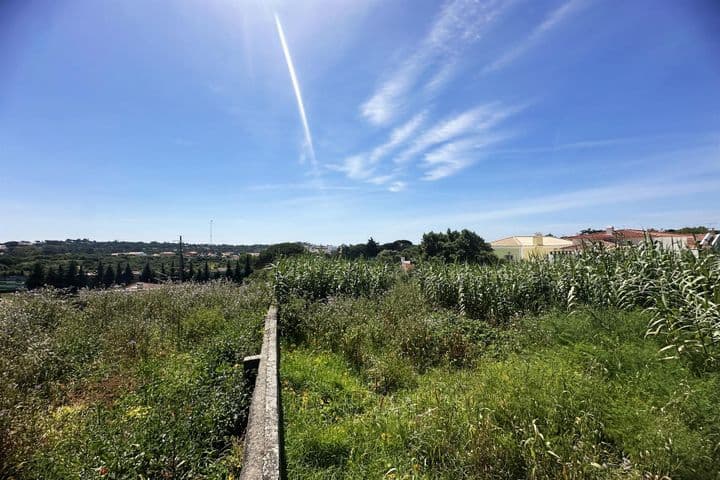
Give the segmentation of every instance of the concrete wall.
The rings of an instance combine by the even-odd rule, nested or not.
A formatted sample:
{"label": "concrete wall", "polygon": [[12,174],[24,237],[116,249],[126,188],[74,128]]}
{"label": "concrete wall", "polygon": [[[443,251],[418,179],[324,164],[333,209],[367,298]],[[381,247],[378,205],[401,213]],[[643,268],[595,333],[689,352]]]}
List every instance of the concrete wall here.
{"label": "concrete wall", "polygon": [[284,478],[282,434],[282,416],[279,381],[279,347],[277,335],[277,307],[271,307],[266,315],[263,342],[259,362],[257,357],[248,357],[246,364],[250,365],[257,364],[257,373],[245,436],[243,467],[240,477],[241,480],[279,480]]}

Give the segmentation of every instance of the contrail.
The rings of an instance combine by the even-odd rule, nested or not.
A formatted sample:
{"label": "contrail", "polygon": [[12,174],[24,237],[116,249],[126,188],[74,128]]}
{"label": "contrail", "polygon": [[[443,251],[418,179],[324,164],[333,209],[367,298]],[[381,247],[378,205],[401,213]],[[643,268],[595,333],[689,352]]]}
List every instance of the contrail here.
{"label": "contrail", "polygon": [[308,122],[300,89],[295,70],[288,46],[286,41],[281,23],[278,14],[274,14],[278,33],[286,61],[297,102],[300,116],[302,121],[305,135],[305,139],[307,144],[313,169],[316,169],[317,165],[312,138],[310,131]]}

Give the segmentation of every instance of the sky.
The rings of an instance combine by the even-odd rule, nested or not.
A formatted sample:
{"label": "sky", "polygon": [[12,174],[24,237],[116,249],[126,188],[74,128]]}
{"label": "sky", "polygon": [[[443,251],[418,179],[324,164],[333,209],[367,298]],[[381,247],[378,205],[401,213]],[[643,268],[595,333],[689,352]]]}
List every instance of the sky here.
{"label": "sky", "polygon": [[0,3],[0,241],[78,238],[122,240],[209,242],[212,219],[214,243],[246,244],[297,241],[331,244],[420,239],[424,231],[469,228],[489,241],[510,235],[571,234],[588,227],[667,228],[700,224],[720,229],[720,4],[712,0],[444,0],[155,0],[141,1],[79,0],[7,0]]}

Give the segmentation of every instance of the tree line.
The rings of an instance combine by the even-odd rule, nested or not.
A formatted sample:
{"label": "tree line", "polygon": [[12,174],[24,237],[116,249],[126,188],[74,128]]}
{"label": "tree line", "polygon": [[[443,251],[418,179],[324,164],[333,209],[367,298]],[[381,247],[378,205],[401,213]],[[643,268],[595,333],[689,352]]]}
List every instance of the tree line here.
{"label": "tree line", "polygon": [[112,264],[104,265],[102,261],[98,261],[95,271],[89,274],[82,265],[72,259],[67,265],[59,264],[56,269],[51,266],[47,268],[40,262],[36,262],[26,280],[25,285],[28,290],[49,286],[61,289],[72,288],[76,289],[85,288],[109,288],[114,285],[125,286],[137,281],[147,283],[170,282],[205,282],[222,279],[240,283],[254,271],[251,262],[249,255],[245,255],[243,263],[238,259],[233,267],[232,262],[227,262],[225,270],[216,269],[211,272],[208,261],[196,268],[193,262],[188,262],[186,267],[183,256],[180,260],[180,266],[176,269],[174,260],[167,269],[162,263],[159,272],[152,268],[150,262],[146,262],[141,272],[137,274],[132,270],[128,262],[123,266],[120,261],[114,268]]}
{"label": "tree line", "polygon": [[396,263],[403,257],[414,260],[420,260],[441,261],[449,263],[460,263],[483,264],[495,263],[499,260],[493,253],[492,247],[481,237],[474,232],[466,229],[459,231],[449,229],[445,232],[429,232],[424,234],[420,245],[414,245],[410,240],[397,240],[393,242],[382,244],[378,244],[371,236],[366,243],[350,245],[341,245],[338,250],[337,255],[343,258],[352,259],[364,258],[369,259],[375,258],[379,260]]}

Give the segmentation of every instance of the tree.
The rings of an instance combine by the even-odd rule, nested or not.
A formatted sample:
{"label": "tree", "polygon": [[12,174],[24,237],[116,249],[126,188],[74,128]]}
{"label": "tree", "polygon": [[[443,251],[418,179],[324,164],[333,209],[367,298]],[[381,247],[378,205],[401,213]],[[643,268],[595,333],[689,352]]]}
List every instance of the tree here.
{"label": "tree", "polygon": [[175,280],[176,274],[174,260],[171,262],[170,271],[170,280],[173,281]]}
{"label": "tree", "polygon": [[191,280],[194,278],[194,269],[192,261],[189,262],[189,267],[187,275],[187,277],[181,272],[181,281],[182,281],[186,280],[184,279]]}
{"label": "tree", "polygon": [[109,288],[113,283],[115,279],[115,274],[113,269],[111,265],[108,265],[106,270],[102,277],[102,283],[105,288]]}
{"label": "tree", "polygon": [[71,260],[68,267],[68,270],[65,275],[65,282],[66,286],[71,287],[79,287],[78,282],[78,266],[76,260]]}
{"label": "tree", "polygon": [[81,264],[78,271],[77,280],[77,284],[78,288],[83,288],[87,287],[89,282],[87,274],[84,270],[83,266]]}
{"label": "tree", "polygon": [[225,278],[229,281],[231,281],[233,278],[233,272],[232,267],[230,261],[228,261],[227,264],[225,272]]}
{"label": "tree", "polygon": [[243,279],[243,273],[242,269],[240,265],[240,261],[239,258],[236,262],[235,270],[234,271],[233,280],[237,283],[242,283]]}
{"label": "tree", "polygon": [[54,286],[58,288],[64,288],[67,286],[65,282],[66,278],[66,276],[64,268],[62,264],[61,263],[58,267],[57,275],[55,281]]}
{"label": "tree", "polygon": [[253,273],[253,270],[251,264],[250,255],[246,253],[245,257],[244,276],[246,278]]}
{"label": "tree", "polygon": [[366,246],[365,247],[365,254],[367,258],[375,258],[379,252],[379,247],[372,237],[370,237],[367,242]]}
{"label": "tree", "polygon": [[382,250],[376,257],[377,261],[390,264],[394,264],[399,265],[400,263],[400,252],[393,250],[390,249],[386,250]]}
{"label": "tree", "polygon": [[208,262],[206,261],[205,261],[203,270],[203,274],[202,281],[204,282],[208,282],[210,279],[210,275]]}
{"label": "tree", "polygon": [[57,274],[52,267],[49,267],[48,270],[45,280],[46,285],[55,287],[58,283],[58,278]]}
{"label": "tree", "polygon": [[119,261],[115,272],[115,279],[114,283],[120,285],[126,283],[124,280],[123,271],[121,267],[121,263]]}
{"label": "tree", "polygon": [[140,275],[140,281],[143,282],[150,283],[154,282],[155,278],[154,272],[152,270],[149,262],[146,262],[146,263]]}
{"label": "tree", "polygon": [[96,288],[102,288],[103,283],[104,269],[102,262],[103,261],[99,261],[98,264],[95,277],[93,283],[93,287]]}
{"label": "tree", "polygon": [[203,271],[202,267],[199,266],[197,270],[194,274],[192,278],[192,280],[199,283],[203,281]]}
{"label": "tree", "polygon": [[366,256],[366,244],[357,244],[355,245],[341,245],[338,250],[339,255],[344,258],[351,259],[357,259]]}
{"label": "tree", "polygon": [[129,261],[126,265],[122,278],[123,283],[127,285],[128,284],[132,283],[134,280],[134,275],[131,268],[130,269]]}
{"label": "tree", "polygon": [[423,257],[427,259],[440,259],[446,262],[457,262],[477,264],[488,264],[495,261],[491,246],[485,242],[483,238],[479,236],[475,233],[466,229],[459,231],[461,232],[448,230],[446,233],[439,233],[431,232],[424,234],[420,245],[420,249]]}
{"label": "tree", "polygon": [[408,240],[397,240],[392,242],[383,244],[379,247],[381,251],[388,250],[395,250],[400,252],[408,248],[413,246],[412,242]]}
{"label": "tree", "polygon": [[25,284],[27,289],[30,290],[42,287],[45,283],[45,275],[43,267],[40,262],[36,262],[33,267],[33,270],[27,278]]}
{"label": "tree", "polygon": [[261,252],[256,263],[256,267],[261,268],[273,262],[282,256],[292,256],[306,253],[306,249],[301,243],[281,243],[270,246]]}

